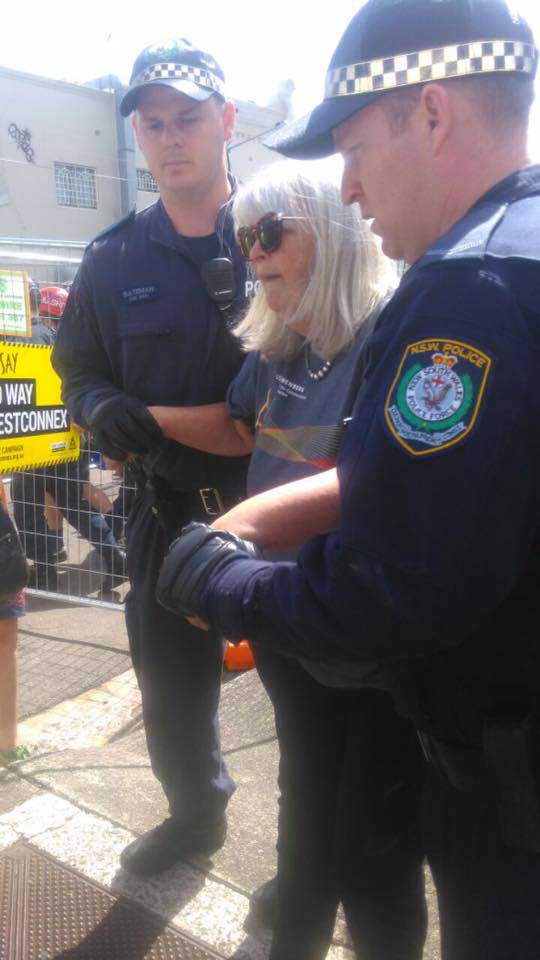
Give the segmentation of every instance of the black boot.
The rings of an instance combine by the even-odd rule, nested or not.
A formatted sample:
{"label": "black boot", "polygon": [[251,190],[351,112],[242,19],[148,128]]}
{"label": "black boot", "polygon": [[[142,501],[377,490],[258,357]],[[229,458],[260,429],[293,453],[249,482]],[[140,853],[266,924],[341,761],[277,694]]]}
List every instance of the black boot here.
{"label": "black boot", "polygon": [[127,872],[145,877],[161,873],[175,864],[186,856],[196,854],[209,854],[220,848],[225,842],[227,830],[226,816],[213,823],[185,824],[171,817],[128,845],[122,852],[120,858],[121,865]]}
{"label": "black boot", "polygon": [[244,926],[247,931],[261,927],[273,929],[276,923],[278,904],[278,896],[277,877],[273,877],[268,881],[263,884],[252,893],[250,900],[250,908],[244,923]]}

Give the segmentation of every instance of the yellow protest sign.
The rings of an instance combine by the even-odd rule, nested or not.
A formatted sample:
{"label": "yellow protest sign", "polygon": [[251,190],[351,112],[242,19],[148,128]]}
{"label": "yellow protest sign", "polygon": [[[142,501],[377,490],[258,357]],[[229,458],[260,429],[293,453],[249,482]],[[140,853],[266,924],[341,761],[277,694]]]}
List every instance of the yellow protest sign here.
{"label": "yellow protest sign", "polygon": [[0,474],[76,460],[79,456],[79,435],[61,401],[61,383],[51,364],[51,346],[29,344],[0,343]]}

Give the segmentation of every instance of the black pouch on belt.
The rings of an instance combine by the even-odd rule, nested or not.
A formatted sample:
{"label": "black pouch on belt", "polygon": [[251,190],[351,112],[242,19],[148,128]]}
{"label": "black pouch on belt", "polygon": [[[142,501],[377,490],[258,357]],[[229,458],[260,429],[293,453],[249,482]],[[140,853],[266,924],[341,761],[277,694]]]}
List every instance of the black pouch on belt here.
{"label": "black pouch on belt", "polygon": [[495,776],[499,789],[499,809],[503,836],[506,844],[511,847],[540,853],[540,726],[538,718],[530,714],[521,715],[505,715],[501,717],[487,717],[484,722],[483,739],[485,757]]}
{"label": "black pouch on belt", "polygon": [[186,499],[190,499],[190,494],[175,491],[159,476],[147,477],[146,487],[147,493],[153,497],[153,511],[167,536],[169,543],[178,536],[182,527],[190,519],[186,509]]}

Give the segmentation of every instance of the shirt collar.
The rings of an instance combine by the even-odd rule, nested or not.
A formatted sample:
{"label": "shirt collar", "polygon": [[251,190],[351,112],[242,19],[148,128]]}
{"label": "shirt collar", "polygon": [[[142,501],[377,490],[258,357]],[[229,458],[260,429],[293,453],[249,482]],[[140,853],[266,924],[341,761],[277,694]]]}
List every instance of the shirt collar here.
{"label": "shirt collar", "polygon": [[[161,197],[154,206],[150,235],[151,240],[156,241],[169,247],[180,249],[189,256],[188,248],[181,235],[177,233],[171,220],[166,211]],[[214,231],[224,244],[222,239],[226,238],[227,245],[231,244],[233,230],[232,217],[232,205],[238,186],[236,178],[229,172],[228,177],[231,188],[231,193],[228,198],[218,211],[215,223]]]}
{"label": "shirt collar", "polygon": [[420,270],[427,265],[443,260],[460,258],[484,254],[493,232],[503,217],[508,204],[540,193],[540,165],[532,165],[516,171],[496,184],[476,201],[463,216],[447,232],[436,239],[432,245],[410,268],[404,275],[401,286],[407,286]]}
{"label": "shirt collar", "polygon": [[471,210],[486,202],[501,203],[515,201],[540,191],[540,164],[535,164],[520,169],[516,171],[497,183],[474,204]]}

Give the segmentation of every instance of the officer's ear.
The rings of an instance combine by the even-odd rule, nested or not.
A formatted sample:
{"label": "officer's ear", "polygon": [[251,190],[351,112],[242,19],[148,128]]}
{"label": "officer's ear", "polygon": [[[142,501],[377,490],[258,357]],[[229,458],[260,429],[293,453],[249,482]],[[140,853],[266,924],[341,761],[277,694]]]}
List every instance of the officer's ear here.
{"label": "officer's ear", "polygon": [[455,106],[447,84],[428,83],[422,89],[420,105],[420,116],[433,156],[437,155],[453,130],[455,122]]}
{"label": "officer's ear", "polygon": [[234,132],[236,117],[236,105],[231,101],[226,101],[223,105],[223,121],[225,137],[226,142],[231,140]]}
{"label": "officer's ear", "polygon": [[136,139],[138,140],[138,115],[136,109],[129,117],[130,122],[135,134]]}

